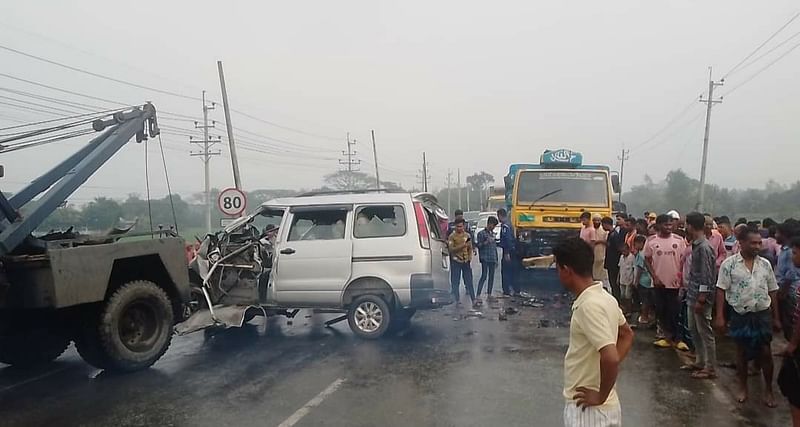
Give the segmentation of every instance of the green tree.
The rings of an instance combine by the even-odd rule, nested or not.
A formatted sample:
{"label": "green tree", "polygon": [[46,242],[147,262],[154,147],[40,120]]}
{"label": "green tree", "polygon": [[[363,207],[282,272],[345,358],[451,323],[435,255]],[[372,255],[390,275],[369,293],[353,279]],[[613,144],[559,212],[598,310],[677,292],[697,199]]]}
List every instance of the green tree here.
{"label": "green tree", "polygon": [[122,206],[116,201],[112,199],[104,197],[98,197],[86,205],[82,212],[83,221],[90,230],[99,231],[107,229],[115,225],[123,214]]}

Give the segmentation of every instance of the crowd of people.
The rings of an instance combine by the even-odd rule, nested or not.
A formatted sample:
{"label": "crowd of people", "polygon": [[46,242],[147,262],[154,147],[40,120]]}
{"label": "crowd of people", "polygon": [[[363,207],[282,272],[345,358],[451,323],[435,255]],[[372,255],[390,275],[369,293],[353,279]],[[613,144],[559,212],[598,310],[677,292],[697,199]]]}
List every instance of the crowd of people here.
{"label": "crowd of people", "polygon": [[779,224],[771,219],[751,222],[742,217],[732,224],[730,218],[694,212],[684,216],[674,210],[660,215],[648,212],[640,219],[620,213],[614,219],[583,213],[580,237],[594,252],[592,279],[600,283],[616,300],[632,327],[656,329],[654,346],[695,352],[695,361],[680,368],[697,380],[707,380],[717,378],[716,338],[728,335],[735,342],[738,389],[736,399],[741,403],[748,399],[748,369],[760,371],[764,380],[763,404],[770,408],[777,407],[773,390],[774,376],[772,342],[773,334],[782,331],[789,344],[776,353],[784,357],[777,382],[790,404],[794,426],[800,426],[800,333],[798,295],[800,284],[800,222],[791,218]]}
{"label": "crowd of people", "polygon": [[[569,239],[553,251],[561,282],[577,295],[573,308],[572,326],[579,325],[584,334],[570,334],[570,345],[565,362],[565,378],[574,383],[565,385],[564,393],[568,400],[564,415],[566,425],[581,425],[589,413],[610,421],[622,419],[612,383],[600,384],[604,356],[618,364],[627,353],[632,336],[626,335],[610,349],[610,337],[632,328],[655,329],[654,347],[694,351],[694,361],[680,368],[699,381],[717,379],[717,338],[728,336],[735,342],[738,389],[736,398],[741,404],[748,399],[748,379],[751,371],[762,374],[764,385],[761,401],[766,407],[775,408],[773,355],[783,356],[777,383],[790,404],[794,426],[800,427],[800,263],[800,221],[788,219],[781,223],[769,219],[750,221],[694,212],[684,216],[674,210],[661,214],[646,212],[641,219],[620,212],[613,218],[583,212],[579,238]],[[503,297],[519,293],[515,275],[514,236],[506,212],[501,209],[476,236],[458,210],[447,232],[451,261],[451,283],[455,300],[460,304],[460,284],[462,279],[473,307],[479,307],[485,283],[487,297],[492,298],[494,270],[500,262]],[[473,288],[471,261],[476,254],[482,266],[477,292]],[[773,335],[781,331],[789,343],[773,354]],[[497,253],[495,227],[500,227],[501,259]],[[607,299],[596,293],[604,288]],[[615,302],[613,310],[608,307],[608,300]],[[610,352],[603,356],[602,347]]]}

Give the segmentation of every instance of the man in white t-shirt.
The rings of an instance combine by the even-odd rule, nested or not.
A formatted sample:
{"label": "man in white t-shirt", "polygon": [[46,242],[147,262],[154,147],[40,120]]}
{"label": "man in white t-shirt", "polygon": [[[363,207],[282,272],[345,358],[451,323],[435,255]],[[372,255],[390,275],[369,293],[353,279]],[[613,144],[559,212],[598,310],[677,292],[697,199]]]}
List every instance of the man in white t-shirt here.
{"label": "man in white t-shirt", "polygon": [[553,251],[560,280],[565,287],[577,296],[572,308],[569,345],[564,362],[564,384],[563,395],[566,401],[564,412],[564,425],[568,427],[602,427],[621,426],[621,407],[615,388],[619,366],[630,350],[633,340],[633,333],[614,297],[604,290],[601,283],[592,280],[593,254],[592,247],[580,238],[570,238],[558,245]]}

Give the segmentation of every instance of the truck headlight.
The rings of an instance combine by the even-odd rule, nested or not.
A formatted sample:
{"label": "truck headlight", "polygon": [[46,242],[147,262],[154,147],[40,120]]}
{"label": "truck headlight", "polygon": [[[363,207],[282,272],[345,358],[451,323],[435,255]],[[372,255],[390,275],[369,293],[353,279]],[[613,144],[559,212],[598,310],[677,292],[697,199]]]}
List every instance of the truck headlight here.
{"label": "truck headlight", "polygon": [[521,242],[526,242],[526,243],[531,241],[533,236],[533,231],[531,230],[520,230],[518,234],[518,240]]}

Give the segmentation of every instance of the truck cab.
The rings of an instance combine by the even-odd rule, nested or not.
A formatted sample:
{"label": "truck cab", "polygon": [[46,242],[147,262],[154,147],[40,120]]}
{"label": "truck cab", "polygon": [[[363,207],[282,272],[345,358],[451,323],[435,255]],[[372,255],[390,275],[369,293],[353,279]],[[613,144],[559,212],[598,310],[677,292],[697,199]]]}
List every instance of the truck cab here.
{"label": "truck cab", "polygon": [[506,190],[506,202],[510,207],[510,218],[515,231],[517,256],[524,258],[551,255],[553,246],[569,237],[578,236],[581,228],[580,216],[584,211],[609,217],[612,212],[612,195],[619,190],[618,176],[606,165],[584,165],[582,154],[567,149],[545,150],[538,164],[514,164],[510,166],[508,174],[505,178]]}

